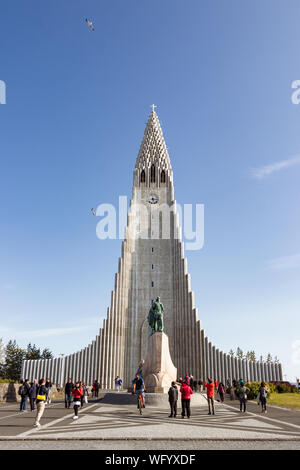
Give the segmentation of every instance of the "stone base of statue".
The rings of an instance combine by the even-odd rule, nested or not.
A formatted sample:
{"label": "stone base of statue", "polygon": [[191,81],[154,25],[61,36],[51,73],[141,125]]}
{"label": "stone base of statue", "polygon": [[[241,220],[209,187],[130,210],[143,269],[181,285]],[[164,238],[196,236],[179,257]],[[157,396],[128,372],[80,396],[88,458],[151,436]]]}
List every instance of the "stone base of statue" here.
{"label": "stone base of statue", "polygon": [[146,388],[146,392],[155,393],[167,393],[171,385],[171,381],[176,381],[177,377],[177,369],[174,365],[170,356],[168,336],[162,332],[157,332],[150,336],[146,359],[143,368],[143,377]]}

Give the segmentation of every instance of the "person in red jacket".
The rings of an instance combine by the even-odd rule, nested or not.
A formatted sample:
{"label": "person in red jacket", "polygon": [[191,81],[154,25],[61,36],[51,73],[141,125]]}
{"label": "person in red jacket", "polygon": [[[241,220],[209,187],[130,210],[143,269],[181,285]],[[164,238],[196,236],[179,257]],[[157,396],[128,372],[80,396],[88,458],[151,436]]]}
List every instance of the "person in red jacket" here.
{"label": "person in red jacket", "polygon": [[[211,378],[207,380],[209,381],[205,382],[205,387],[207,390],[207,398],[209,410],[209,415],[213,414],[215,416],[214,401],[215,386]],[[212,409],[212,413],[211,414],[211,409]]]}
{"label": "person in red jacket", "polygon": [[81,405],[81,397],[83,394],[82,388],[80,386],[80,382],[76,382],[75,385],[74,389],[72,391],[73,398],[74,414],[75,412],[73,419],[78,419],[78,410]]}
{"label": "person in red jacket", "polygon": [[191,395],[193,394],[193,390],[191,388],[188,383],[188,379],[186,379],[182,384],[180,390],[181,394],[182,414],[181,412],[182,418],[182,420],[185,416],[185,410],[186,412],[187,416],[189,419],[191,414],[190,411],[190,407]]}

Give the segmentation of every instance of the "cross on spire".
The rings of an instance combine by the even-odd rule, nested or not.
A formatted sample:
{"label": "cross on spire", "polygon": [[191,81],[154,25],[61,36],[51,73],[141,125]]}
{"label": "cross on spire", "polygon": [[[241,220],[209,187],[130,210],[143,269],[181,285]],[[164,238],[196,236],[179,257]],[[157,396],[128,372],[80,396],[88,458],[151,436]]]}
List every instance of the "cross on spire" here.
{"label": "cross on spire", "polygon": [[153,104],[149,107],[152,107],[152,112],[154,112],[156,107],[157,107],[157,106]]}

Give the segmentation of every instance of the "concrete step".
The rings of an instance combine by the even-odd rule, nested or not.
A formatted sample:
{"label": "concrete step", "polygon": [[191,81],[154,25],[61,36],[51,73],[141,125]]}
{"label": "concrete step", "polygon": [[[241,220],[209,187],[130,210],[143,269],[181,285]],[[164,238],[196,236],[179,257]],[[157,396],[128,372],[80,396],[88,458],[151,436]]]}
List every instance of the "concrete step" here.
{"label": "concrete step", "polygon": [[[106,392],[100,402],[106,404],[121,405],[136,405],[137,401],[137,396],[130,393],[121,391],[121,392]],[[145,393],[145,402],[146,406],[162,408],[169,408],[168,394],[160,393]],[[207,402],[206,397],[199,393],[194,393],[191,398],[191,406],[207,406]],[[178,406],[181,407],[180,393],[179,392]]]}

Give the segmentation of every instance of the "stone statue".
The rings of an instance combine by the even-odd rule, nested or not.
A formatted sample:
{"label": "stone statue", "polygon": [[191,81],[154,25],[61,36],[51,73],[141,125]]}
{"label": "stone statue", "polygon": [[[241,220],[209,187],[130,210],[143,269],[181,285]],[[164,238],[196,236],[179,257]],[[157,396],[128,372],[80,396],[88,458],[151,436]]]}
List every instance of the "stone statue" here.
{"label": "stone statue", "polygon": [[145,361],[143,360],[142,359],[139,363],[138,368],[136,373],[138,374],[140,378],[144,378],[142,376],[142,369]]}
{"label": "stone statue", "polygon": [[160,297],[157,297],[157,298],[153,303],[151,307],[148,315],[147,320],[152,331],[151,330],[151,335],[157,332],[163,332],[164,330],[163,315],[164,309],[163,305],[160,301]]}

